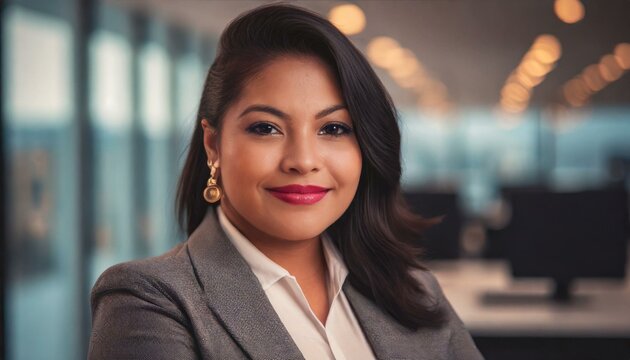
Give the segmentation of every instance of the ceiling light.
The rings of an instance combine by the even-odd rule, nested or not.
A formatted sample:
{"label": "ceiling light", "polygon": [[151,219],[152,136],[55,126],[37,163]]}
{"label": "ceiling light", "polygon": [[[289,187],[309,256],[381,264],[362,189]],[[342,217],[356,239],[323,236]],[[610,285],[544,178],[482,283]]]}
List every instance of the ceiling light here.
{"label": "ceiling light", "polygon": [[525,87],[519,83],[515,82],[511,82],[506,84],[503,88],[501,92],[502,97],[506,98],[510,98],[522,101],[526,100],[530,98],[530,90]]}
{"label": "ceiling light", "polygon": [[392,50],[400,48],[399,42],[389,37],[381,36],[375,38],[370,41],[367,47],[367,53],[370,60],[378,66],[385,68],[389,66],[390,59],[389,58]]}
{"label": "ceiling light", "polygon": [[364,30],[366,22],[365,15],[361,8],[354,4],[343,4],[333,7],[330,11],[328,17],[331,23],[332,23],[342,32],[347,35],[352,35],[357,34]]}
{"label": "ceiling light", "polygon": [[507,81],[514,81],[518,82],[527,88],[532,88],[540,84],[544,80],[544,76],[537,77],[533,77],[525,72],[516,70],[513,74]]}
{"label": "ceiling light", "polygon": [[620,66],[617,61],[615,56],[611,54],[607,54],[600,59],[599,68],[602,78],[607,81],[610,82],[614,81],[620,78],[624,71]]}
{"label": "ceiling light", "polygon": [[540,62],[545,64],[549,64],[555,62],[560,58],[561,54],[561,46],[559,41],[554,35],[544,34],[537,37],[532,46],[530,51],[533,57]]}
{"label": "ceiling light", "polygon": [[599,68],[599,66],[595,64],[590,64],[592,65],[587,66],[582,73],[582,77],[584,81],[591,91],[595,92],[600,90],[606,86],[607,82],[602,77]]}
{"label": "ceiling light", "polygon": [[583,80],[579,78],[573,78],[564,85],[563,91],[565,98],[569,104],[576,107],[584,105],[592,93],[592,92]]}
{"label": "ceiling light", "polygon": [[554,5],[554,9],[556,14],[559,19],[566,23],[571,24],[575,23],[583,19],[585,12],[583,4],[578,0],[556,0]]}
{"label": "ceiling light", "polygon": [[529,99],[527,99],[523,101],[518,100],[513,98],[503,97],[500,101],[501,106],[505,106],[510,107],[508,106],[517,107],[525,107],[528,105]]}
{"label": "ceiling light", "polygon": [[615,47],[614,51],[614,55],[620,67],[625,70],[630,70],[630,43],[620,43]]}
{"label": "ceiling light", "polygon": [[397,80],[409,77],[419,70],[420,66],[414,54],[410,50],[404,49],[408,51],[403,51],[398,59],[397,57],[395,62],[395,66],[390,68],[390,74],[393,78]]}
{"label": "ceiling light", "polygon": [[411,89],[415,88],[421,90],[423,86],[426,81],[426,78],[422,75],[418,73],[413,74],[415,75],[409,77],[398,79],[397,81],[400,86],[404,88]]}
{"label": "ceiling light", "polygon": [[544,64],[540,62],[532,56],[527,56],[523,61],[519,67],[519,71],[523,71],[529,75],[533,78],[542,77],[549,73],[552,70],[553,66],[552,64]]}

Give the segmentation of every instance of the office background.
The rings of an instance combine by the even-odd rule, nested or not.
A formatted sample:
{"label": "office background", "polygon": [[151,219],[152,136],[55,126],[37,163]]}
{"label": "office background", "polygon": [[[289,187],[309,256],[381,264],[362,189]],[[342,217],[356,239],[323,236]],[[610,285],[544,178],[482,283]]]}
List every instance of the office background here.
{"label": "office background", "polygon": [[[630,141],[630,2],[625,0],[427,1],[291,1],[330,17],[368,58],[398,105],[403,139],[404,191],[415,210],[427,216],[446,214],[445,221],[423,238],[430,264],[487,359],[630,358],[630,286],[624,276],[627,265]],[[239,13],[263,3],[259,1],[141,0],[4,0],[2,5],[1,156],[2,351],[6,359],[85,359],[90,328],[89,290],[100,273],[114,263],[160,254],[185,238],[174,221],[174,189],[192,128],[205,74],[213,59],[220,30]]]}

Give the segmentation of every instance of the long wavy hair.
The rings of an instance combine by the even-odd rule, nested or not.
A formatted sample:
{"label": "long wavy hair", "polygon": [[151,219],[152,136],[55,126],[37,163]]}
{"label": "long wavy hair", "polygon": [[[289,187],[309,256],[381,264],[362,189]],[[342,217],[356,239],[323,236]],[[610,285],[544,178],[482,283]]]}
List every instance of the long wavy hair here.
{"label": "long wavy hair", "polygon": [[205,119],[220,132],[223,117],[228,107],[235,102],[247,81],[276,57],[289,54],[316,56],[324,61],[334,73],[353,123],[358,143],[362,153],[362,170],[356,194],[349,207],[339,219],[326,230],[342,255],[349,270],[348,281],[361,293],[387,312],[403,325],[411,329],[443,324],[444,313],[427,291],[411,274],[414,269],[427,270],[418,260],[423,251],[414,245],[425,229],[437,221],[414,215],[404,201],[400,190],[401,164],[400,132],[392,99],[365,58],[341,32],[327,20],[308,10],[288,4],[272,4],[258,7],[241,15],[231,22],[221,35],[217,55],[207,75],[198,111],[197,120],[177,189],[176,210],[180,224],[189,236],[201,222],[210,204],[204,201],[201,194],[209,175],[203,143],[203,132],[200,122]]}

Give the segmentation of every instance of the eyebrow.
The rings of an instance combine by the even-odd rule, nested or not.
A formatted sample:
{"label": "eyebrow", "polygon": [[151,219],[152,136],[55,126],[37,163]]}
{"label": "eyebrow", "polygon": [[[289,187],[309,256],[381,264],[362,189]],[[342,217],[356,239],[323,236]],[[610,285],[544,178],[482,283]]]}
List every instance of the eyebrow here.
{"label": "eyebrow", "polygon": [[[239,118],[247,114],[248,113],[256,111],[261,112],[265,112],[287,121],[290,120],[290,116],[278,109],[268,105],[256,104],[248,107],[239,115]],[[343,109],[347,109],[345,105],[337,104],[324,109],[316,114],[315,118],[318,119],[322,118],[338,110]]]}

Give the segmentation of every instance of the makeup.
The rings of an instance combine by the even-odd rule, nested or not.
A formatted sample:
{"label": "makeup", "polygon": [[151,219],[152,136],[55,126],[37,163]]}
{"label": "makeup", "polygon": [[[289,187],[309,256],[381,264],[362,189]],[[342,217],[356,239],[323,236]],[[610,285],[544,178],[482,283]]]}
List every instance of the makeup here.
{"label": "makeup", "polygon": [[318,186],[310,185],[291,184],[286,186],[271,188],[267,189],[272,195],[281,200],[294,205],[310,205],[318,202],[325,196],[330,189]]}

